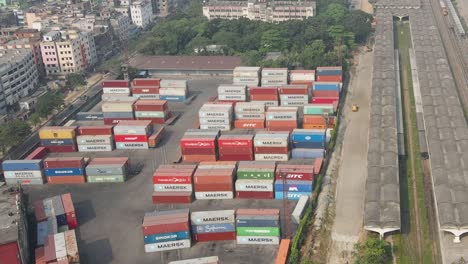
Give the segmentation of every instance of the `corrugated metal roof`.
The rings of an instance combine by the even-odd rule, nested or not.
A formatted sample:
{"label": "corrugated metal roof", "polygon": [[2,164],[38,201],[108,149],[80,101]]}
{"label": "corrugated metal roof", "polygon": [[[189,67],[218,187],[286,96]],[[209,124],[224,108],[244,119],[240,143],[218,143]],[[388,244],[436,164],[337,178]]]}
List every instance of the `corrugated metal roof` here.
{"label": "corrugated metal roof", "polygon": [[238,56],[151,56],[138,54],[129,61],[130,66],[142,70],[152,70],[156,69],[165,70],[232,70],[236,67],[241,65],[241,58]]}
{"label": "corrugated metal roof", "polygon": [[4,244],[10,242],[17,241],[18,237],[18,227],[17,223],[20,216],[19,212],[17,208],[17,201],[19,194],[18,195],[9,191],[10,186],[3,185],[5,183],[0,183],[0,201],[0,244]]}

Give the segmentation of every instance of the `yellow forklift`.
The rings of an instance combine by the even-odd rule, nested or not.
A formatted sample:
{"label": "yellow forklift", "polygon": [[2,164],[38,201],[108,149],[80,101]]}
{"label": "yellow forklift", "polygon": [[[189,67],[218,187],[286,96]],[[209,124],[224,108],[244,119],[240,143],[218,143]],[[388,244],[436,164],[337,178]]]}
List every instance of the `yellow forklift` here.
{"label": "yellow forklift", "polygon": [[359,110],[359,106],[355,104],[352,104],[352,112],[357,112]]}

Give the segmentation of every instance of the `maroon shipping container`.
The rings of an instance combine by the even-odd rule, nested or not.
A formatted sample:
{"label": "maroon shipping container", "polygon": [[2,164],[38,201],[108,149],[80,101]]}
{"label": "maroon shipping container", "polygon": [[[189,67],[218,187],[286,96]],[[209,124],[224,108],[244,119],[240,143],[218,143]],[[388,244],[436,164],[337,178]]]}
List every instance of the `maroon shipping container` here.
{"label": "maroon shipping container", "polygon": [[137,100],[133,106],[135,111],[163,111],[167,110],[168,106],[167,101],[163,100]]}
{"label": "maroon shipping container", "polygon": [[194,188],[195,192],[205,192],[224,191],[233,191],[233,184],[231,183],[221,183],[203,184],[198,183],[194,185]]}
{"label": "maroon shipping container", "polygon": [[257,154],[261,153],[268,154],[288,154],[288,147],[255,147],[255,153]]}
{"label": "maroon shipping container", "polygon": [[[142,231],[144,235],[158,234],[163,233],[177,232],[190,230],[190,226],[188,220],[188,218],[184,217],[182,218],[163,219],[147,223],[143,223],[142,227]],[[184,221],[179,221],[182,220]],[[173,222],[176,221],[178,222]]]}
{"label": "maroon shipping container", "polygon": [[316,90],[312,91],[312,97],[339,97],[339,92],[334,90]]}
{"label": "maroon shipping container", "polygon": [[112,135],[113,131],[113,126],[107,125],[103,126],[80,126],[78,129],[79,136],[80,135]]}
{"label": "maroon shipping container", "polygon": [[323,158],[318,158],[314,160],[314,173],[315,175],[319,174],[323,164]]}
{"label": "maroon shipping container", "polygon": [[138,120],[146,120],[151,121],[151,124],[163,124],[167,121],[166,120],[165,118],[151,118],[143,117],[139,117],[135,119]]}
{"label": "maroon shipping container", "polygon": [[237,198],[246,199],[274,199],[274,192],[267,192],[249,191],[238,191],[236,192],[236,196]]}
{"label": "maroon shipping container", "polygon": [[69,145],[67,146],[44,146],[47,148],[48,152],[55,153],[72,152],[77,152],[77,149],[75,145]]}
{"label": "maroon shipping container", "polygon": [[103,81],[101,84],[103,88],[129,88],[130,86],[128,80],[105,80],[107,81]]}
{"label": "maroon shipping container", "polygon": [[303,84],[308,86],[309,88],[313,86],[314,81],[308,81],[300,80],[296,80],[294,81],[290,81],[290,84],[293,85],[301,85]]}
{"label": "maroon shipping container", "polygon": [[339,101],[339,97],[314,97],[311,99],[311,103],[314,104],[332,104]]}
{"label": "maroon shipping container", "polygon": [[188,184],[192,182],[192,176],[175,176],[177,175],[171,176],[157,176],[153,175],[153,184]]}
{"label": "maroon shipping container", "polygon": [[278,94],[278,88],[276,87],[250,87],[249,89],[250,95],[271,95]]}
{"label": "maroon shipping container", "polygon": [[56,251],[55,246],[54,235],[48,235],[47,239],[46,239],[44,247],[45,255],[46,262],[51,262],[56,261]]}
{"label": "maroon shipping container", "polygon": [[103,165],[110,164],[121,164],[123,165],[129,162],[129,158],[125,157],[114,157],[112,158],[95,158],[89,163],[92,164],[105,164]]}
{"label": "maroon shipping container", "polygon": [[275,94],[260,94],[256,95],[250,95],[250,100],[253,101],[277,101],[279,98],[279,96]]}
{"label": "maroon shipping container", "polygon": [[192,203],[193,197],[192,193],[190,192],[184,192],[183,194],[179,192],[154,192],[152,196],[153,205],[154,204],[181,204]]}
{"label": "maroon shipping container", "polygon": [[26,160],[41,159],[45,157],[48,153],[48,149],[45,147],[38,147],[30,154],[23,160]]}
{"label": "maroon shipping container", "polygon": [[40,222],[46,220],[47,220],[47,216],[45,214],[44,208],[42,200],[39,200],[34,202],[34,211],[36,222]]}
{"label": "maroon shipping container", "polygon": [[198,242],[218,241],[232,240],[236,240],[236,232],[225,232],[221,233],[209,233],[197,234],[193,234],[193,239]]}
{"label": "maroon shipping container", "polygon": [[76,217],[75,210],[71,196],[71,194],[70,193],[66,193],[61,195],[62,202],[66,216],[67,221],[69,229],[74,229],[78,227],[78,225]]}
{"label": "maroon shipping container", "polygon": [[82,157],[64,157],[60,158],[46,158],[43,162],[43,163],[45,169],[54,168],[82,168],[84,165],[84,158]]}
{"label": "maroon shipping container", "polygon": [[237,209],[236,211],[236,215],[254,215],[252,216],[261,215],[279,215],[280,212],[279,209]]}
{"label": "maroon shipping container", "polygon": [[132,84],[133,87],[160,87],[160,83],[161,79],[157,78],[135,78],[137,79],[133,79]]}
{"label": "maroon shipping container", "polygon": [[228,154],[220,153],[219,158],[220,161],[250,161],[254,160],[254,155],[252,154]]}
{"label": "maroon shipping container", "polygon": [[282,94],[308,94],[308,87],[309,86],[305,85],[302,87],[280,87],[279,91],[281,95]]}
{"label": "maroon shipping container", "polygon": [[316,77],[317,81],[328,82],[342,82],[342,75],[329,75],[331,76],[323,75],[319,75],[317,76]]}
{"label": "maroon shipping container", "polygon": [[86,180],[85,176],[79,175],[75,175],[73,176],[59,176],[47,177],[47,180],[48,184],[76,184],[85,183],[86,181]]}
{"label": "maroon shipping container", "polygon": [[159,88],[139,88],[133,87],[132,89],[132,93],[133,95],[138,94],[159,94]]}
{"label": "maroon shipping container", "polygon": [[314,176],[313,169],[311,173],[311,171],[306,171],[302,169],[296,169],[290,168],[292,169],[278,169],[275,173],[275,178],[277,179],[281,179],[284,175],[287,179],[296,180],[302,180],[309,181],[314,180]]}
{"label": "maroon shipping container", "polygon": [[183,155],[182,157],[183,161],[188,162],[194,162],[211,161],[215,161],[217,160],[216,155]]}
{"label": "maroon shipping container", "polygon": [[232,176],[203,176],[199,177],[194,177],[194,182],[196,185],[199,184],[232,184],[233,178]]}
{"label": "maroon shipping container", "polygon": [[188,148],[182,147],[181,150],[181,154],[184,155],[215,155],[216,153],[216,148]]}
{"label": "maroon shipping container", "polygon": [[107,125],[115,125],[119,123],[120,121],[127,120],[134,120],[134,118],[104,118],[104,124]]}
{"label": "maroon shipping container", "polygon": [[43,246],[35,249],[35,264],[46,264],[45,255],[45,250]]}
{"label": "maroon shipping container", "polygon": [[251,144],[249,147],[219,147],[218,150],[220,154],[240,155],[248,155],[253,153],[253,149]]}

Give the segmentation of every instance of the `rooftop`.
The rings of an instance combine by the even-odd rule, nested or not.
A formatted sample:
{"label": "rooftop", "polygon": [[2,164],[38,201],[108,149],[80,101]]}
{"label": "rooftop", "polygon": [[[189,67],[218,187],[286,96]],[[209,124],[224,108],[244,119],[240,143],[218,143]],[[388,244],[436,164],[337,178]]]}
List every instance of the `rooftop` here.
{"label": "rooftop", "polygon": [[138,54],[130,60],[130,65],[135,68],[142,70],[160,69],[173,70],[231,70],[241,65],[241,58],[238,56],[150,56]]}
{"label": "rooftop", "polygon": [[11,191],[12,187],[4,185],[6,183],[0,183],[0,244],[4,244],[10,242],[16,241],[18,238],[18,228],[17,224],[20,216],[19,211],[17,206],[17,202],[19,199],[19,194]]}
{"label": "rooftop", "polygon": [[25,48],[27,49],[20,49],[4,50],[0,50],[0,67],[4,64],[10,64],[22,59],[30,53],[31,53],[31,49]]}

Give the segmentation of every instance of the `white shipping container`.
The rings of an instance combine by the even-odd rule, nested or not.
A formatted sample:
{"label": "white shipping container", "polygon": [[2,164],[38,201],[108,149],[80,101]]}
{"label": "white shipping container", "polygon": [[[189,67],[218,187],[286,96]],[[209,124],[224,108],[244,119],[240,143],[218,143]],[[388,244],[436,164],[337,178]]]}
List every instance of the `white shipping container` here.
{"label": "white shipping container", "polygon": [[266,114],[266,120],[297,120],[297,112],[272,112],[268,111]]}
{"label": "white shipping container", "polygon": [[160,99],[160,95],[158,94],[133,94],[133,95],[134,98],[143,99],[153,100],[152,99],[158,100]]}
{"label": "white shipping container", "polygon": [[182,88],[187,89],[188,85],[188,81],[186,80],[172,80],[164,79],[160,81],[160,87],[163,88]]}
{"label": "white shipping container", "polygon": [[35,185],[44,184],[44,179],[42,178],[31,178],[27,179],[13,178],[6,178],[5,181],[6,185],[10,185],[23,184],[23,185],[28,184]]}
{"label": "white shipping container", "polygon": [[305,210],[307,206],[309,201],[309,197],[307,196],[301,196],[298,201],[292,213],[292,217],[293,221],[297,224],[299,224]]}
{"label": "white shipping container", "polygon": [[112,143],[113,143],[113,136],[111,135],[82,135],[76,137],[77,144],[86,145],[108,145]]}
{"label": "white shipping container", "polygon": [[43,172],[40,170],[37,170],[33,171],[4,171],[4,176],[5,178],[14,179],[27,179],[42,178],[43,176]]}
{"label": "white shipping container", "polygon": [[55,213],[53,207],[53,203],[51,198],[47,198],[43,200],[44,213],[47,218],[54,216],[55,216]]}
{"label": "white shipping container", "polygon": [[289,154],[260,154],[256,153],[255,156],[255,160],[260,161],[288,161],[289,159]]}
{"label": "white shipping container", "polygon": [[223,199],[233,199],[233,192],[228,192],[224,191],[222,192],[195,192],[195,198],[199,200],[209,200],[214,199],[212,200]]}
{"label": "white shipping container", "polygon": [[219,94],[218,97],[219,100],[230,101],[246,101],[246,96],[245,94],[241,95],[223,94]]}
{"label": "white shipping container", "polygon": [[290,75],[290,80],[293,81],[314,81],[315,79],[315,74],[313,73],[297,73],[291,72]]}
{"label": "white shipping container", "polygon": [[242,102],[236,103],[235,108],[235,112],[257,112],[264,113],[265,111],[265,103],[258,101],[254,101],[250,102]]}
{"label": "white shipping container", "polygon": [[133,103],[135,102],[103,102],[102,107],[102,112],[133,112]]}
{"label": "white shipping container", "polygon": [[260,80],[259,77],[253,76],[240,76],[238,77],[234,77],[233,79],[233,83],[237,85],[247,85],[252,84],[256,86],[258,85]]}
{"label": "white shipping container", "polygon": [[231,120],[228,118],[213,118],[209,117],[211,118],[200,118],[199,121],[200,125],[227,125],[231,124]]}
{"label": "white shipping container", "polygon": [[166,112],[160,111],[135,111],[135,117],[140,117],[157,118],[165,118],[166,116]]}
{"label": "white shipping container", "polygon": [[239,67],[234,68],[233,72],[233,76],[235,77],[252,76],[260,76],[261,67],[251,67],[241,66]]}
{"label": "white shipping container", "polygon": [[284,101],[281,101],[281,106],[303,106],[308,104],[308,100],[300,101],[294,101],[290,100],[286,101],[282,100]]}
{"label": "white shipping container", "polygon": [[252,113],[246,112],[244,113],[236,113],[236,119],[265,119],[265,114],[263,113]]}
{"label": "white shipping container", "polygon": [[264,105],[268,108],[269,107],[275,107],[279,106],[279,102],[275,100],[273,101],[257,101],[255,100],[250,102],[261,103],[266,104]]}
{"label": "white shipping container", "polygon": [[256,135],[254,138],[254,146],[257,147],[287,147],[288,145],[288,141],[289,137],[287,136],[267,137],[261,137],[260,135]]}
{"label": "white shipping container", "polygon": [[101,96],[101,100],[104,102],[134,102],[138,99],[131,96],[126,95],[122,94],[104,94]]}
{"label": "white shipping container", "polygon": [[262,86],[280,85],[287,85],[287,78],[271,78],[269,79],[262,79],[261,82]]}
{"label": "white shipping container", "polygon": [[235,211],[233,210],[219,210],[217,211],[204,211],[192,212],[191,215],[191,222],[193,225],[212,224],[234,223],[235,221]]}
{"label": "white shipping container", "polygon": [[262,77],[269,76],[287,76],[288,74],[288,69],[286,68],[263,68],[262,71]]}
{"label": "white shipping container", "polygon": [[146,253],[155,252],[165,251],[178,249],[189,248],[191,247],[191,240],[189,239],[184,239],[186,240],[181,240],[165,242],[159,243],[145,244],[145,251]]}
{"label": "white shipping container", "polygon": [[56,233],[58,234],[54,234],[54,239],[56,258],[59,259],[66,258],[67,256],[66,244],[65,239],[64,233]]}
{"label": "white shipping container", "polygon": [[117,142],[116,144],[116,148],[119,149],[148,149],[148,143],[144,142]]}
{"label": "white shipping container", "polygon": [[244,179],[240,179],[235,182],[236,191],[258,191],[273,192],[274,185],[274,181],[272,180],[254,180]]}
{"label": "white shipping container", "polygon": [[267,236],[237,236],[237,244],[254,244],[273,245],[279,245],[280,240],[279,237]]}
{"label": "white shipping container", "polygon": [[228,131],[232,129],[231,125],[220,125],[210,124],[208,125],[200,125],[200,129],[218,129],[222,131]]}
{"label": "white shipping container", "polygon": [[148,130],[146,126],[131,126],[133,127],[127,126],[120,126],[118,125],[114,127],[114,134],[117,135],[146,135],[148,134]]}
{"label": "white shipping container", "polygon": [[79,143],[78,147],[78,151],[81,152],[104,152],[111,151],[113,150],[113,146],[111,144],[107,145],[80,145]]}
{"label": "white shipping container", "polygon": [[103,88],[103,93],[106,94],[121,94],[130,95],[130,89],[128,88]]}
{"label": "white shipping container", "polygon": [[168,192],[187,191],[192,191],[192,184],[154,184],[154,191],[157,192]]}
{"label": "white shipping container", "polygon": [[232,116],[232,112],[228,110],[211,108],[201,108],[199,112],[199,117],[202,118],[231,118]]}
{"label": "white shipping container", "polygon": [[166,95],[167,96],[186,96],[187,94],[187,90],[183,88],[160,88],[159,93],[160,96]]}
{"label": "white shipping container", "polygon": [[204,257],[193,259],[189,259],[177,261],[172,261],[167,264],[218,264],[219,262],[219,258],[216,256],[211,256],[209,257]]}
{"label": "white shipping container", "polygon": [[217,90],[218,92],[218,94],[223,94],[240,95],[245,95],[246,93],[246,85],[220,85]]}
{"label": "white shipping container", "polygon": [[281,101],[285,100],[298,101],[308,101],[309,97],[308,95],[300,94],[280,94],[280,99]]}

